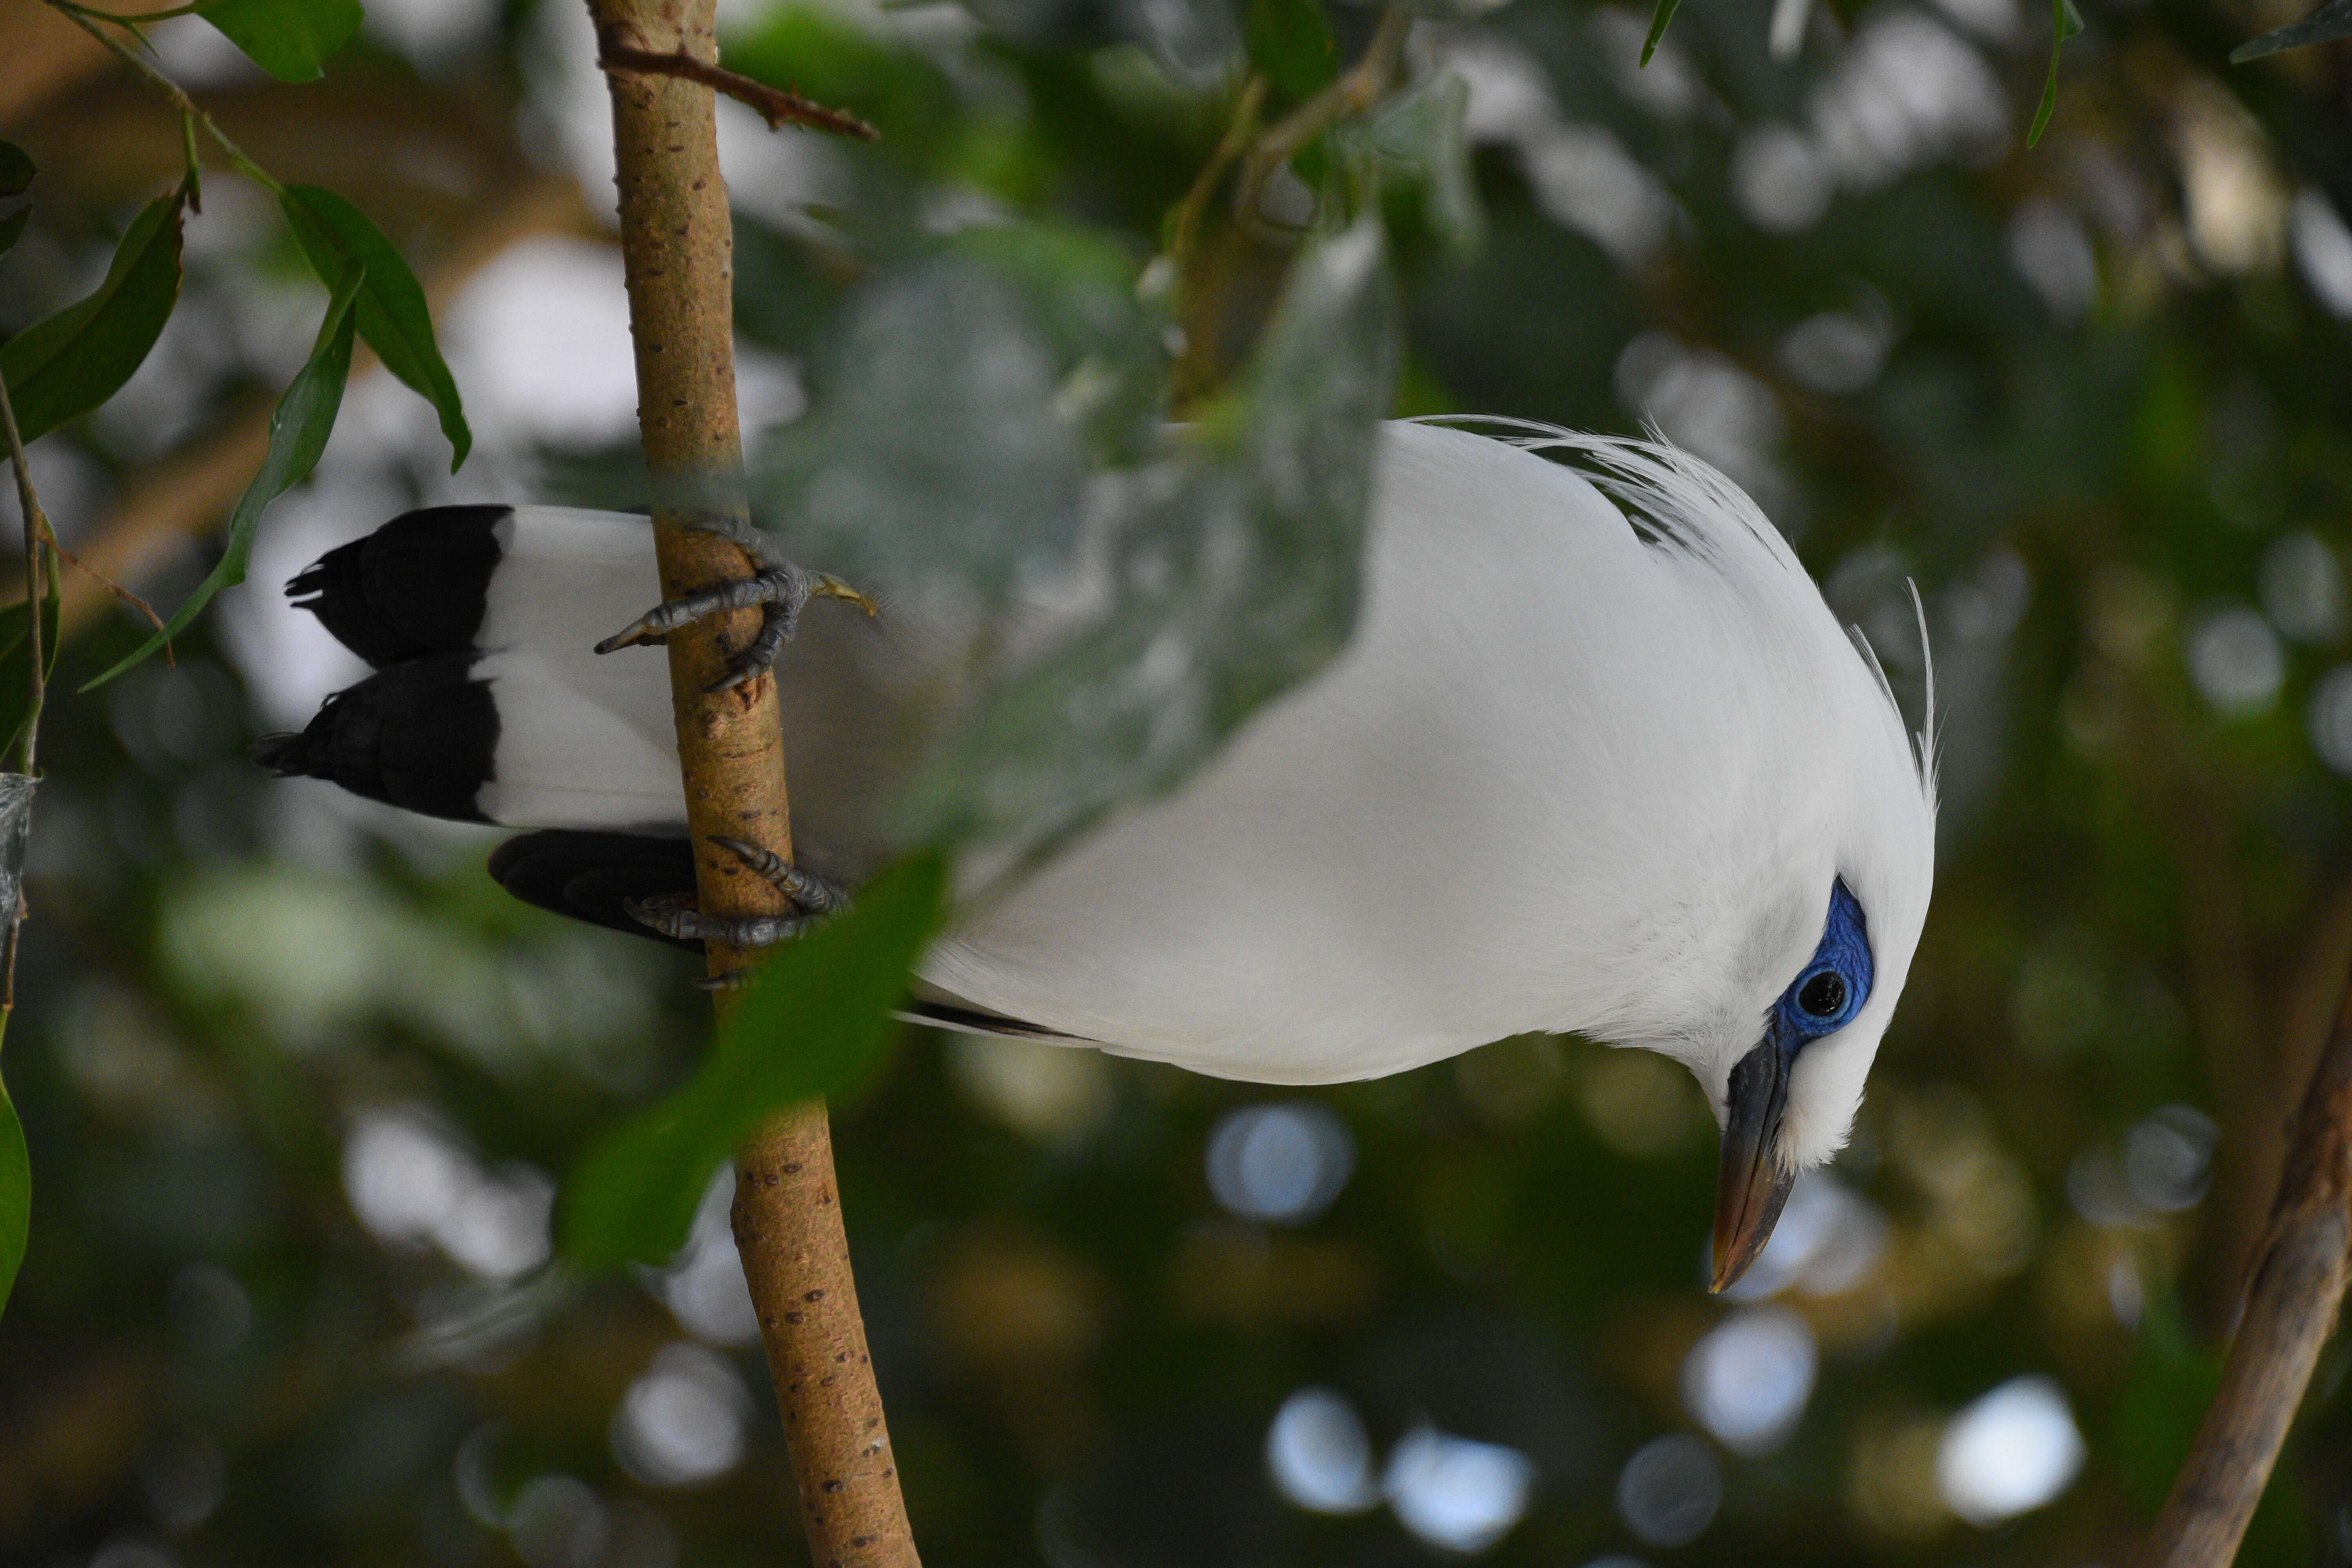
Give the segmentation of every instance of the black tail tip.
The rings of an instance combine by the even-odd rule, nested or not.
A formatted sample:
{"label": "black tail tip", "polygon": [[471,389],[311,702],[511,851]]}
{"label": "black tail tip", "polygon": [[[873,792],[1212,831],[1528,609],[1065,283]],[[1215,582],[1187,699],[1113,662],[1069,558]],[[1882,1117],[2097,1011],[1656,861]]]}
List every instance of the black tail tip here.
{"label": "black tail tip", "polygon": [[279,777],[313,776],[305,743],[306,735],[299,731],[277,731],[261,735],[249,749],[252,760],[261,768]]}
{"label": "black tail tip", "polygon": [[313,608],[312,605],[299,602],[323,594],[328,587],[331,570],[327,558],[313,563],[286,583],[282,591],[287,599],[298,601],[298,607]]}

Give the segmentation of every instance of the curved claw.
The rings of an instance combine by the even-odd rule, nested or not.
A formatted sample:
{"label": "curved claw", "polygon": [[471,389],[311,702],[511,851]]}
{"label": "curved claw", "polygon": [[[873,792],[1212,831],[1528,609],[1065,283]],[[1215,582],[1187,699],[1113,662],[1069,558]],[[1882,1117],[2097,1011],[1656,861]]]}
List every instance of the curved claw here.
{"label": "curved claw", "polygon": [[800,603],[768,603],[764,607],[761,628],[751,643],[731,659],[727,675],[703,688],[705,694],[716,694],[753,680],[772,668],[783,646],[796,627],[798,611],[806,599],[802,595]]}
{"label": "curved claw", "polygon": [[849,901],[847,891],[833,880],[798,868],[765,848],[738,838],[713,835],[709,841],[730,852],[747,867],[785,893],[801,910],[809,915],[830,913],[845,907]]}
{"label": "curved claw", "polygon": [[751,644],[731,658],[726,674],[704,688],[705,694],[717,694],[748,683],[772,668],[784,644],[794,636],[800,614],[812,596],[830,598],[856,605],[870,616],[879,615],[877,603],[832,574],[810,574],[788,562],[771,562],[762,554],[762,563],[753,575],[658,605],[621,630],[593,645],[596,654],[608,654],[625,647],[661,644],[673,631],[709,616],[758,605],[763,609],[761,627]]}
{"label": "curved claw", "polygon": [[[659,604],[616,634],[594,645],[600,655],[655,639],[709,616],[759,605],[767,606],[771,622],[781,604],[786,624],[784,637],[790,637],[790,624],[811,594],[805,574],[788,565],[761,571],[753,575]],[[764,626],[761,642],[768,640]]]}
{"label": "curved claw", "polygon": [[816,574],[811,591],[813,596],[831,598],[852,604],[862,609],[870,618],[878,616],[879,605],[876,600],[831,574]]}

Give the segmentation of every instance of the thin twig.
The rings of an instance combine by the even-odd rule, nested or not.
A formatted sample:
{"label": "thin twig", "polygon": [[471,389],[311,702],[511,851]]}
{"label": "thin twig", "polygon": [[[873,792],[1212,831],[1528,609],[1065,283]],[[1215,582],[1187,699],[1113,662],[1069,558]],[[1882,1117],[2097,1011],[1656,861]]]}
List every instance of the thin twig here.
{"label": "thin twig", "polygon": [[[0,427],[15,476],[24,529],[29,668],[27,708],[18,771],[29,778],[37,775],[38,727],[45,703],[46,661],[42,621],[44,585],[43,538],[50,531],[32,481],[25,447],[5,378],[0,378]],[[0,952],[0,1036],[4,1036],[15,1005],[14,983],[20,932],[26,912],[20,885],[14,907],[6,911],[5,952]]]}
{"label": "thin twig", "polygon": [[44,517],[42,528],[45,542],[62,560],[82,573],[131,610],[146,619],[156,633],[164,630],[164,621],[147,601],[87,563],[58,542]]}
{"label": "thin twig", "polygon": [[1360,62],[1266,131],[1250,153],[1238,195],[1242,212],[1253,213],[1265,185],[1273,174],[1322,132],[1341,120],[1368,111],[1385,94],[1410,28],[1412,14],[1402,4],[1392,4],[1385,10]]}
{"label": "thin twig", "polygon": [[[89,12],[67,0],[47,0],[47,4],[135,70],[183,114],[201,125],[221,149],[237,171],[276,195],[284,195],[284,186],[250,158],[178,84],[94,19],[107,14]],[[127,18],[108,17],[135,33]]]}
{"label": "thin twig", "polygon": [[793,90],[774,87],[679,50],[672,53],[655,52],[606,40],[603,46],[598,66],[604,70],[669,76],[698,83],[750,106],[765,119],[771,130],[796,124],[867,141],[879,141],[879,130],[851,114],[819,104]]}
{"label": "thin twig", "polygon": [[1231,163],[1242,153],[1255,132],[1268,84],[1263,74],[1253,74],[1244,85],[1233,115],[1218,144],[1176,210],[1171,227],[1167,255],[1180,273],[1189,266],[1202,218]]}
{"label": "thin twig", "polygon": [[2245,1307],[2216,1394],[2145,1548],[2137,1560],[2139,1568],[2224,1568],[2232,1561],[2276,1461],[2321,1350],[2331,1336],[2352,1267],[2352,987],[2347,985],[2334,1032],[2305,1091],[2270,1221],[2250,1269]]}
{"label": "thin twig", "polygon": [[110,12],[99,7],[82,5],[71,0],[50,0],[51,4],[61,9],[100,20],[134,28],[141,26],[195,14],[204,8],[202,1],[152,13],[127,14]]}
{"label": "thin twig", "polygon": [[[41,610],[46,594],[42,547],[51,532],[31,479],[26,451],[5,379],[0,379],[0,433],[5,433],[6,452],[15,474],[23,525],[30,668],[27,713],[18,771],[29,776],[37,772],[37,734],[45,700],[45,652]],[[13,915],[9,953],[13,976]]]}

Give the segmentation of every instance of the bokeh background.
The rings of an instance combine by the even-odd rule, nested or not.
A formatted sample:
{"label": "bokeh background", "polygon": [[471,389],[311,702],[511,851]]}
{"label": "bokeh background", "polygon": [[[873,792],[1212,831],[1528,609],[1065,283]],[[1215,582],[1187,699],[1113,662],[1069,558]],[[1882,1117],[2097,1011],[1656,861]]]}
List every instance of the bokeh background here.
{"label": "bokeh background", "polygon": [[[1516,1038],[1401,1079],[1279,1093],[1085,1054],[913,1031],[836,1120],[845,1212],[913,1520],[928,1562],[1118,1568],[1286,1563],[2114,1565],[2155,1507],[2201,1407],[2292,1108],[2352,962],[2352,108],[2341,44],[2229,68],[2228,48],[2298,14],[2296,0],[2086,0],[2047,138],[2024,148],[2051,23],[2015,0],[1687,0],[1655,61],[1634,68],[1646,16],[1582,0],[1521,0],[1415,27],[1412,68],[1462,78],[1482,236],[1467,247],[1406,202],[1392,212],[1410,331],[1400,411],[1496,412],[1629,432],[1649,420],[1752,489],[1919,709],[1924,662],[1905,582],[1917,581],[1937,655],[1945,795],[1937,903],[1851,1149],[1801,1190],[1755,1276],[1726,1300],[1702,1291],[1714,1130],[1679,1069],[1573,1039]],[[478,498],[641,501],[604,91],[583,10],[562,0],[370,0],[366,33],[314,87],[273,85],[195,18],[153,29],[163,60],[267,167],[351,195],[402,243],[425,279],[480,447],[454,479],[427,407],[378,372],[356,382],[316,479],[271,510],[252,573],[162,665],[50,708],[8,1079],[29,1131],[37,1190],[30,1256],[0,1329],[0,1561],[41,1568],[404,1564],[670,1568],[801,1562],[784,1458],[719,1189],[673,1268],[591,1279],[550,1266],[550,1200],[586,1139],[689,1069],[708,1017],[683,959],[509,903],[480,869],[492,837],[258,774],[243,752],[358,673],[276,586],[321,551],[414,504]],[[1139,268],[1223,123],[1242,31],[1223,0],[728,1],[730,59],[869,117],[888,139],[870,154],[719,110],[737,216],[745,424],[755,438],[805,408],[804,364],[854,268],[842,226],[879,180],[930,231],[1055,215],[1118,237]],[[184,301],[149,364],[103,412],[35,446],[35,475],[65,542],[163,603],[192,586],[318,314],[318,292],[266,197],[222,170],[189,226]],[[34,230],[0,271],[0,326],[13,331],[89,288],[129,213],[174,177],[178,128],[155,99],[35,0],[0,1],[0,121],[42,164]],[[2331,1349],[2242,1562],[2352,1563],[2352,1357]],[[64,684],[101,669],[139,634],[79,584]],[[1348,48],[1371,16],[1333,9]]]}

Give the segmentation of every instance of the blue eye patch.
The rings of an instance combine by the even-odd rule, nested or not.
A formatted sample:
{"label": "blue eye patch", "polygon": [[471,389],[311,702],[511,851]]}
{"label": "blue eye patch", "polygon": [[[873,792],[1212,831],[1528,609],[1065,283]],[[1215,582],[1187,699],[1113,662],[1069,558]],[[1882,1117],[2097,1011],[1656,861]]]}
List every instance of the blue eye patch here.
{"label": "blue eye patch", "polygon": [[1841,879],[1833,880],[1824,931],[1815,952],[1775,1005],[1775,1021],[1784,1051],[1793,1051],[1811,1040],[1834,1032],[1850,1022],[1868,1000],[1874,972],[1864,910]]}

